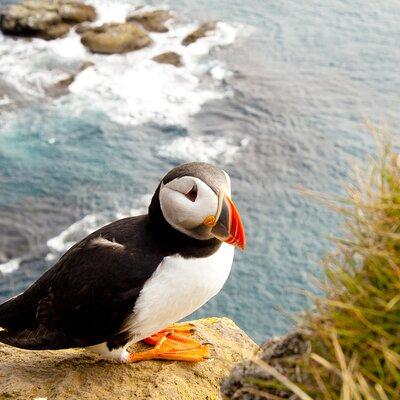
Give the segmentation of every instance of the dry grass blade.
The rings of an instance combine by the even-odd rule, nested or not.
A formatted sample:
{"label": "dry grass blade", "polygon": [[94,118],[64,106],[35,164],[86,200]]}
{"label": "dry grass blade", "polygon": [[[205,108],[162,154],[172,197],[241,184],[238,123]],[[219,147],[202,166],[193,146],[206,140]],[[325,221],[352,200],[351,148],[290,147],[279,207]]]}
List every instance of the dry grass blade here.
{"label": "dry grass blade", "polygon": [[[293,364],[284,366],[289,371],[300,367],[303,376],[301,389],[269,365],[263,365],[268,373],[294,393],[298,390],[300,399],[309,398],[329,400],[400,400],[400,160],[391,143],[390,137],[381,129],[373,127],[373,133],[377,141],[377,157],[367,157],[367,165],[355,167],[353,183],[347,187],[347,197],[341,200],[327,201],[325,196],[317,195],[317,200],[324,202],[330,209],[340,213],[344,222],[344,231],[341,237],[332,239],[337,249],[324,259],[324,280],[319,286],[325,295],[314,299],[314,309],[304,315],[301,325],[308,334],[311,350],[308,354],[293,360]],[[308,196],[314,196],[313,192],[302,190]]]}
{"label": "dry grass blade", "polygon": [[286,377],[280,373],[274,368],[262,360],[260,359],[254,359],[253,361],[282,384],[292,391],[295,394],[302,400],[313,400],[312,398],[301,389],[294,383],[292,382]]}

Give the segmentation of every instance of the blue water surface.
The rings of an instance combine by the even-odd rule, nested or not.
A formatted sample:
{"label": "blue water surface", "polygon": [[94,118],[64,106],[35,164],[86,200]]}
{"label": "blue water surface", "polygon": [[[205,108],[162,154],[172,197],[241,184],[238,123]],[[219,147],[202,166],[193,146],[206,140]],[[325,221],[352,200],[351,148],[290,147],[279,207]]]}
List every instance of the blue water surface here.
{"label": "blue water surface", "polygon": [[[299,193],[298,186],[334,195],[343,193],[342,183],[348,181],[354,158],[363,160],[373,148],[373,141],[365,126],[366,118],[376,122],[385,121],[395,130],[398,125],[400,77],[398,71],[400,63],[400,4],[393,0],[377,2],[371,0],[339,1],[248,1],[230,0],[194,2],[187,0],[171,0],[166,3],[185,19],[197,21],[215,19],[225,21],[237,27],[239,34],[233,45],[212,51],[233,73],[225,80],[233,95],[206,103],[190,121],[189,126],[162,126],[152,122],[132,127],[120,126],[102,112],[74,115],[40,104],[31,104],[15,111],[8,121],[0,121],[0,250],[9,258],[40,249],[47,239],[57,234],[78,219],[91,212],[113,211],[130,205],[138,196],[153,192],[163,174],[178,163],[177,159],[161,157],[158,152],[159,143],[187,135],[225,136],[237,141],[248,136],[249,144],[230,162],[220,164],[231,174],[234,198],[243,217],[248,239],[248,251],[237,253],[232,273],[223,291],[193,316],[227,316],[233,319],[257,341],[284,333],[292,323],[287,316],[303,309],[308,302],[299,290],[315,290],[311,276],[320,274],[319,259],[331,247],[326,237],[339,231],[340,220],[322,206]],[[23,265],[17,272],[0,278],[0,292],[2,299],[21,291],[43,272],[45,265],[39,257]],[[49,138],[55,138],[57,146],[49,144]],[[17,222],[24,227],[12,229]]]}

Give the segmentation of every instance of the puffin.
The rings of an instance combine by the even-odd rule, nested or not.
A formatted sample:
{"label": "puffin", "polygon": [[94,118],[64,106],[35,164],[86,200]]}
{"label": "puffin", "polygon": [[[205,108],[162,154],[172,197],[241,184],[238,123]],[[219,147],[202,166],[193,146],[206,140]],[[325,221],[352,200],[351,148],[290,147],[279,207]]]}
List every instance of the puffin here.
{"label": "puffin", "polygon": [[[124,363],[155,359],[197,362],[210,358],[210,346],[193,338],[194,325],[180,321],[198,309],[218,293],[228,278],[233,261],[235,246],[243,250],[246,245],[245,230],[239,213],[231,198],[231,185],[229,175],[223,170],[208,163],[192,162],[175,167],[164,176],[151,199],[147,214],[117,220],[95,231],[71,247],[56,263],[25,291],[0,305],[0,343],[28,350],[55,350],[71,348],[86,348],[99,354],[101,358]],[[147,350],[139,352],[128,352],[129,345],[144,340],[149,346]]]}

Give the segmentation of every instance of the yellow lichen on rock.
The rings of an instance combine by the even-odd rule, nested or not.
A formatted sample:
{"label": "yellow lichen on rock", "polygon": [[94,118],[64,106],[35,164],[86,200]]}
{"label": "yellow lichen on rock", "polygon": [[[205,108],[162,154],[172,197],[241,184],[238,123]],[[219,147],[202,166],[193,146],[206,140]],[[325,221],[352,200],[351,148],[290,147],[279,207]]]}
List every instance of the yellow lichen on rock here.
{"label": "yellow lichen on rock", "polygon": [[[208,318],[192,322],[196,325],[196,335],[199,340],[212,344],[212,359],[197,364],[171,361],[147,361],[135,364],[121,364],[103,361],[96,355],[84,350],[42,351],[26,351],[0,344],[0,398],[23,399],[43,398],[52,399],[136,399],[185,400],[220,399],[220,381],[227,376],[234,363],[252,355],[257,348],[254,342],[228,318]],[[137,349],[143,345],[136,345]]]}

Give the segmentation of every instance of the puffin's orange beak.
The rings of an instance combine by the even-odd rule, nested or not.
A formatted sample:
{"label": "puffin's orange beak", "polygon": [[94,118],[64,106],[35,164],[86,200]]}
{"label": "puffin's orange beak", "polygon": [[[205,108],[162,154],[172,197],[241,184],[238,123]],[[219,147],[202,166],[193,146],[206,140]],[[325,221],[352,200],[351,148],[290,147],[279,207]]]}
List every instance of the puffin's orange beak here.
{"label": "puffin's orange beak", "polygon": [[[231,199],[230,196],[223,192],[221,192],[219,196],[219,202],[217,215],[214,219],[211,232],[214,236],[220,240],[238,247],[242,250],[244,250],[246,246],[246,238],[243,224],[239,213],[235,205]],[[206,219],[204,223],[209,226],[211,221]]]}

